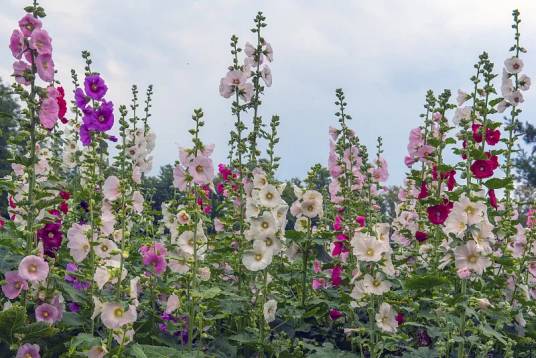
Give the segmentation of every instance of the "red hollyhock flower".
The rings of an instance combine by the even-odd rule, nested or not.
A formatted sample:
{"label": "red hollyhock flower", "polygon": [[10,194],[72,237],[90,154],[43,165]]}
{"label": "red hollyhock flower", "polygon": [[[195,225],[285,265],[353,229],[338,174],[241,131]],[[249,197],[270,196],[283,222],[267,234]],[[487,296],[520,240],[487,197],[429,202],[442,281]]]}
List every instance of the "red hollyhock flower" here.
{"label": "red hollyhock flower", "polygon": [[70,193],[65,191],[60,191],[59,196],[64,200],[69,200],[70,198]]}
{"label": "red hollyhock flower", "polygon": [[0,218],[0,229],[3,229],[5,225],[5,221],[4,220]]}
{"label": "red hollyhock flower", "polygon": [[498,143],[500,139],[501,135],[501,134],[500,130],[493,130],[489,128],[487,128],[486,131],[486,143],[490,145],[494,145]]}
{"label": "red hollyhock flower", "polygon": [[395,315],[395,320],[397,321],[399,326],[402,325],[405,321],[405,317],[403,313],[402,312],[398,312],[396,316]]}
{"label": "red hollyhock flower", "polygon": [[481,125],[479,124],[472,124],[473,140],[478,143],[481,143],[483,138],[481,131]]}
{"label": "red hollyhock flower", "polygon": [[427,208],[428,216],[429,221],[433,224],[438,225],[442,224],[445,222],[449,215],[452,208],[452,203],[451,203],[447,201],[446,203],[440,204],[433,206]]}
{"label": "red hollyhock flower", "polygon": [[60,202],[59,209],[63,214],[67,214],[69,210],[69,207],[67,202],[63,201],[61,204]]}
{"label": "red hollyhock flower", "polygon": [[490,154],[491,153],[487,152],[485,153],[488,159],[489,160],[491,161],[492,169],[494,170],[498,168],[499,167],[498,156]]}
{"label": "red hollyhock flower", "polygon": [[448,172],[447,187],[449,191],[452,191],[454,188],[456,184],[456,178],[455,180],[456,171],[454,170],[452,170]]}
{"label": "red hollyhock flower", "polygon": [[331,274],[331,282],[334,287],[338,287],[342,282],[342,276],[341,278],[342,269],[340,266],[336,266],[332,269]]}
{"label": "red hollyhock flower", "polygon": [[343,312],[342,314],[339,310],[333,308],[329,310],[329,315],[332,320],[336,320],[341,317],[343,316]]}
{"label": "red hollyhock flower", "polygon": [[[466,160],[467,158],[467,151],[463,150],[461,155],[462,157],[462,159]],[[468,141],[464,140],[462,145],[465,150],[467,147],[467,142]]]}
{"label": "red hollyhock flower", "polygon": [[494,189],[490,189],[488,192],[489,201],[491,206],[496,209],[498,208],[497,200]]}
{"label": "red hollyhock flower", "polygon": [[427,188],[426,183],[424,180],[421,184],[420,193],[419,191],[418,198],[420,200],[426,198],[429,194]]}
{"label": "red hollyhock flower", "polygon": [[491,160],[484,160],[480,159],[474,161],[470,168],[475,178],[480,179],[488,178],[492,176],[493,176],[494,164]]}
{"label": "red hollyhock flower", "polygon": [[426,232],[418,231],[415,233],[415,237],[418,242],[423,242],[427,240],[428,238],[428,234]]}
{"label": "red hollyhock flower", "polygon": [[65,117],[67,110],[67,104],[64,98],[65,94],[64,90],[62,87],[58,87],[56,88],[59,94],[58,98],[57,96],[56,98],[59,109],[58,114],[58,116],[60,119],[64,124],[68,122],[68,121]]}

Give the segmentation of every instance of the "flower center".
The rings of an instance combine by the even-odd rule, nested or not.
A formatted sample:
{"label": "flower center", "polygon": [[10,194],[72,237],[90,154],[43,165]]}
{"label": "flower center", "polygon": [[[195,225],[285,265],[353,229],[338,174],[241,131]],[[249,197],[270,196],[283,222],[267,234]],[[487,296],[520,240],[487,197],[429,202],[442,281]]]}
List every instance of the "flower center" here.
{"label": "flower center", "polygon": [[265,242],[266,245],[268,246],[272,246],[273,242],[271,238],[267,238]]}
{"label": "flower center", "polygon": [[377,279],[374,279],[372,282],[373,286],[376,287],[380,286],[381,285],[381,281]]}
{"label": "flower center", "polygon": [[192,245],[193,247],[194,241],[193,239],[189,239],[188,242],[188,243],[191,247]]}
{"label": "flower center", "polygon": [[369,248],[366,252],[367,256],[373,256],[374,254],[374,250],[371,248]]}
{"label": "flower center", "polygon": [[96,84],[94,82],[91,86],[91,90],[93,91],[97,91],[98,88]]}
{"label": "flower center", "polygon": [[236,85],[240,84],[240,80],[239,79],[235,79],[231,82],[235,85]]}
{"label": "flower center", "polygon": [[204,170],[202,165],[197,165],[195,168],[196,172],[199,173],[203,173]]}
{"label": "flower center", "polygon": [[521,68],[520,67],[519,63],[514,63],[513,66],[513,68],[517,70],[517,69]]}
{"label": "flower center", "polygon": [[273,199],[273,194],[269,192],[265,195],[265,196],[267,200],[269,200]]}
{"label": "flower center", "polygon": [[477,262],[478,258],[476,255],[473,254],[468,257],[468,261],[472,264],[475,264]]}
{"label": "flower center", "polygon": [[264,229],[267,229],[269,226],[269,224],[265,221],[261,223],[261,227]]}
{"label": "flower center", "polygon": [[259,261],[262,259],[262,255],[260,254],[256,254],[255,257],[256,260]]}
{"label": "flower center", "polygon": [[31,354],[30,353],[26,353],[23,358],[33,358]]}
{"label": "flower center", "polygon": [[20,282],[16,282],[15,284],[15,288],[18,289],[22,288],[21,287],[21,283]]}
{"label": "flower center", "polygon": [[101,250],[104,252],[108,251],[108,247],[107,246],[103,244],[102,246],[101,244]]}
{"label": "flower center", "polygon": [[45,311],[42,313],[43,317],[48,318],[49,316],[49,312],[47,311]]}
{"label": "flower center", "polygon": [[118,318],[121,318],[123,316],[124,312],[125,311],[121,308],[119,307],[114,310],[114,316]]}
{"label": "flower center", "polygon": [[32,263],[29,267],[29,272],[33,273],[37,272],[37,265],[33,264]]}
{"label": "flower center", "polygon": [[98,117],[98,121],[102,123],[103,121],[104,123],[105,119],[104,115],[99,115]]}
{"label": "flower center", "polygon": [[48,234],[48,238],[53,238],[54,237],[54,233],[53,232],[49,232]]}

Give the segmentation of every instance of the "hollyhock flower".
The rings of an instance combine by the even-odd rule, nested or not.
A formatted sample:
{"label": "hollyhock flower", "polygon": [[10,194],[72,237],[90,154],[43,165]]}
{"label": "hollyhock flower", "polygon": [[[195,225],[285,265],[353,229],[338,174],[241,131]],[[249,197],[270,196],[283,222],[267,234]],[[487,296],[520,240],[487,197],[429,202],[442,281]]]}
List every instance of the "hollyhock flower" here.
{"label": "hollyhock flower", "polygon": [[13,68],[14,72],[13,74],[17,83],[24,85],[29,85],[30,81],[25,78],[24,75],[30,73],[31,69],[31,68],[26,62],[22,61],[17,61],[13,63]]}
{"label": "hollyhock flower", "polygon": [[396,319],[396,315],[394,311],[390,305],[384,302],[380,306],[379,311],[375,317],[377,326],[383,331],[390,333],[395,333],[398,327],[398,323]]}
{"label": "hollyhock flower", "polygon": [[465,92],[459,89],[458,88],[457,100],[457,104],[458,106],[462,106],[467,100],[471,98],[471,96]]}
{"label": "hollyhock flower", "polygon": [[101,321],[107,328],[112,329],[117,329],[127,324],[134,323],[137,319],[137,315],[136,308],[132,305],[129,306],[128,310],[125,310],[121,304],[109,302],[103,305],[101,316]]}
{"label": "hollyhock flower", "polygon": [[457,274],[460,279],[468,279],[471,275],[471,270],[467,267],[462,267],[457,270]]}
{"label": "hollyhock flower", "polygon": [[342,317],[343,315],[343,313],[336,309],[333,308],[329,310],[329,313],[330,319],[334,321]]}
{"label": "hollyhock flower", "polygon": [[40,122],[43,127],[47,129],[52,129],[55,125],[58,119],[59,107],[56,98],[48,97],[42,101],[39,112],[39,116]]}
{"label": "hollyhock flower", "polygon": [[52,52],[51,39],[46,30],[42,29],[35,29],[32,33],[29,43],[29,47],[37,51],[38,55],[50,55]]}
{"label": "hollyhock flower", "polygon": [[174,168],[173,173],[173,186],[177,188],[181,191],[182,191],[186,190],[187,186],[187,179],[185,170],[179,165],[178,165]]}
{"label": "hollyhock flower", "polygon": [[386,248],[384,244],[375,238],[371,236],[360,233],[357,233],[351,241],[351,244],[353,248],[353,252],[357,259],[368,262],[376,262],[380,260],[384,252],[386,252]]}
{"label": "hollyhock flower", "polygon": [[103,101],[99,108],[94,112],[94,116],[89,116],[92,120],[87,124],[89,129],[94,130],[100,132],[104,132],[109,130],[113,127],[114,121],[113,107],[113,103],[109,101]]}
{"label": "hollyhock flower", "polygon": [[70,250],[70,254],[76,262],[82,262],[86,258],[89,253],[91,248],[87,234],[90,229],[90,226],[86,224],[82,225],[74,223],[72,227],[67,231],[67,237],[68,241],[67,246]]}
{"label": "hollyhock flower", "polygon": [[477,243],[475,241],[471,240],[464,245],[456,247],[454,252],[455,256],[455,263],[457,269],[466,268],[480,275],[482,275],[485,269],[491,265],[491,261],[488,257],[482,256],[482,254],[478,247]]}
{"label": "hollyhock flower", "polygon": [[41,257],[33,255],[30,255],[23,258],[19,264],[18,270],[20,277],[28,281],[33,282],[40,282],[45,280],[48,276],[49,270],[49,266],[47,262]]}
{"label": "hollyhock flower", "polygon": [[19,347],[15,358],[40,358],[40,349],[39,345],[35,344],[26,343]]}
{"label": "hollyhock flower", "polygon": [[468,228],[467,224],[468,220],[466,212],[456,210],[452,213],[451,213],[445,222],[445,227],[444,231],[448,234],[453,234],[458,237],[462,238]]}
{"label": "hollyhock flower", "polygon": [[143,196],[139,191],[134,191],[132,195],[132,206],[135,212],[139,214],[143,212],[144,197]]}
{"label": "hollyhock flower", "polygon": [[26,281],[19,275],[18,271],[9,271],[4,273],[6,283],[2,287],[2,291],[7,298],[11,300],[17,298],[20,294],[22,290],[28,290],[28,285]]}
{"label": "hollyhock flower", "polygon": [[280,204],[281,198],[280,194],[276,187],[270,184],[268,184],[258,191],[258,196],[260,205],[269,208],[274,208]]}
{"label": "hollyhock flower", "polygon": [[88,358],[104,358],[108,352],[105,346],[94,346],[87,352]]}
{"label": "hollyhock flower", "polygon": [[531,80],[527,75],[523,74],[518,78],[519,88],[524,91],[526,91],[530,89],[531,84]]}
{"label": "hollyhock flower", "polygon": [[13,30],[12,34],[10,38],[10,43],[9,47],[12,53],[13,57],[14,57],[19,60],[21,59],[23,51],[24,51],[24,38],[22,34],[19,30]]}
{"label": "hollyhock flower", "polygon": [[211,159],[205,156],[199,155],[190,162],[188,166],[188,170],[193,179],[194,184],[203,185],[211,183],[214,176],[214,171],[213,164]]}
{"label": "hollyhock flower", "polygon": [[416,240],[421,243],[426,241],[428,238],[428,234],[426,232],[420,231],[416,231],[415,236]]}
{"label": "hollyhock flower", "polygon": [[36,59],[36,64],[37,72],[42,81],[48,82],[52,82],[54,79],[54,63],[51,56],[48,53],[43,55],[38,55]]}
{"label": "hollyhock flower", "polygon": [[36,17],[32,14],[27,13],[18,23],[19,27],[23,34],[27,37],[31,36],[32,32],[36,29],[41,29],[42,25],[41,21]]}
{"label": "hollyhock flower", "polygon": [[524,98],[522,92],[518,90],[516,90],[511,92],[504,97],[507,102],[511,105],[513,106],[517,106],[522,103],[524,102]]}
{"label": "hollyhock flower", "polygon": [[493,176],[494,167],[494,163],[490,160],[487,160],[479,159],[474,161],[470,168],[475,178],[480,179],[489,178],[489,177]]}
{"label": "hollyhock flower", "polygon": [[267,87],[270,87],[272,84],[272,74],[270,69],[268,65],[264,65],[261,71],[261,76],[265,83]]}
{"label": "hollyhock flower", "polygon": [[53,257],[61,245],[63,237],[61,230],[61,223],[57,222],[52,223],[48,223],[43,227],[37,231],[37,236],[43,243],[45,254]]}
{"label": "hollyhock flower", "polygon": [[97,100],[101,100],[105,95],[108,89],[104,81],[99,74],[93,74],[86,77],[84,81],[84,87],[86,95],[92,99]]}
{"label": "hollyhock flower", "polygon": [[481,144],[483,137],[481,130],[482,126],[479,124],[475,123],[473,124],[472,125],[472,130],[473,134],[472,135],[474,141]]}
{"label": "hollyhock flower", "polygon": [[253,246],[252,250],[246,250],[242,258],[242,262],[247,269],[251,271],[257,271],[265,269],[272,261],[273,255],[272,251],[267,249],[265,242],[262,240],[256,240],[253,242]]}
{"label": "hollyhock flower", "polygon": [[82,110],[85,109],[86,105],[89,103],[90,99],[89,97],[85,95],[84,91],[80,88],[77,88],[74,93],[75,101],[76,104],[78,108]]}
{"label": "hollyhock flower", "polygon": [[389,175],[388,170],[388,166],[386,161],[384,158],[380,158],[377,162],[377,168],[372,169],[372,174],[375,179],[379,182],[384,182],[388,179]]}
{"label": "hollyhock flower", "polygon": [[396,320],[398,324],[398,326],[402,325],[405,321],[405,317],[403,313],[402,312],[398,312],[396,316],[395,317]]}
{"label": "hollyhock flower", "polygon": [[420,192],[419,193],[417,198],[420,200],[427,198],[429,194],[425,181],[424,180],[421,184]]}
{"label": "hollyhock flower", "polygon": [[494,130],[490,128],[486,128],[486,143],[489,145],[495,145],[500,141],[501,133],[499,129]]}
{"label": "hollyhock flower", "polygon": [[443,203],[444,204],[440,204],[432,206],[427,208],[428,218],[431,223],[437,225],[443,224],[448,217],[451,210],[451,206],[448,202],[447,204]]}
{"label": "hollyhock flower", "polygon": [[357,216],[355,220],[356,220],[356,224],[357,223],[361,226],[359,227],[364,227],[366,224],[366,220],[364,216]]}
{"label": "hollyhock flower", "polygon": [[376,295],[382,295],[389,291],[391,287],[391,282],[384,280],[383,274],[377,273],[374,276],[367,274],[363,277],[362,284],[365,293]]}
{"label": "hollyhock flower", "polygon": [[464,106],[456,109],[454,116],[452,120],[455,125],[459,125],[462,120],[467,121],[471,119],[472,107],[470,106]]}
{"label": "hollyhock flower", "polygon": [[507,72],[511,74],[516,74],[521,72],[523,68],[523,61],[519,58],[514,56],[510,58],[505,60],[504,63]]}
{"label": "hollyhock flower", "polygon": [[333,287],[338,287],[342,282],[342,271],[343,271],[341,267],[337,265],[332,269],[331,270],[331,283]]}
{"label": "hollyhock flower", "polygon": [[527,213],[527,221],[526,223],[527,227],[534,227],[532,226],[536,225],[536,209],[529,209]]}
{"label": "hollyhock flower", "polygon": [[108,176],[104,182],[102,189],[105,199],[109,200],[110,201],[114,201],[119,198],[120,194],[121,194],[120,189],[120,183],[119,179],[115,176]]}
{"label": "hollyhock flower", "polygon": [[273,237],[277,230],[276,222],[275,218],[272,213],[268,211],[264,211],[258,218],[253,218],[251,225],[251,229],[255,237],[263,239],[267,237]]}
{"label": "hollyhock flower", "polygon": [[271,299],[266,302],[263,307],[263,312],[264,318],[267,323],[273,322],[274,321],[276,317],[277,305],[277,301],[273,299]]}
{"label": "hollyhock flower", "polygon": [[316,278],[312,280],[312,287],[314,290],[318,290],[324,288],[328,287],[327,286],[326,280],[323,278]]}
{"label": "hollyhock flower", "polygon": [[489,202],[492,207],[496,209],[498,208],[497,198],[496,197],[494,189],[489,189],[488,192]]}
{"label": "hollyhock flower", "polygon": [[160,275],[164,273],[167,267],[167,263],[165,257],[167,251],[164,246],[160,243],[156,243],[153,245],[148,247],[143,245],[140,249],[143,259],[143,264],[147,266],[151,266],[155,274]]}
{"label": "hollyhock flower", "polygon": [[84,146],[88,146],[90,145],[92,141],[91,132],[87,126],[88,125],[82,124],[80,127],[80,139],[82,143]]}
{"label": "hollyhock flower", "polygon": [[174,294],[172,294],[167,298],[165,313],[170,314],[172,313],[180,307],[180,300],[178,296]]}
{"label": "hollyhock flower", "polygon": [[452,191],[454,188],[456,184],[456,178],[455,180],[456,171],[454,170],[452,170],[447,173],[447,187],[448,191]]}
{"label": "hollyhock flower", "polygon": [[36,319],[39,323],[41,321],[49,324],[53,324],[55,322],[59,319],[59,312],[57,308],[53,305],[46,303],[44,303],[36,307],[35,312]]}

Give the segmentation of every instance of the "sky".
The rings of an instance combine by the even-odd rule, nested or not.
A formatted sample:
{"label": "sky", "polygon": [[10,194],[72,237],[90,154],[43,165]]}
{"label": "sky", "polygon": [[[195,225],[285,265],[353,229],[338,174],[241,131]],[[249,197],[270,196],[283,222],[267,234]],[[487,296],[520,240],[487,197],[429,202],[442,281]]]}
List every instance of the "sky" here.
{"label": "sky", "polygon": [[[68,91],[73,89],[70,80],[70,68],[83,73],[82,49],[91,51],[94,70],[102,74],[109,88],[107,97],[117,104],[129,104],[131,84],[137,84],[142,93],[149,84],[155,85],[151,125],[157,136],[153,174],[159,166],[174,162],[178,157],[178,147],[190,145],[191,114],[194,108],[203,107],[206,125],[201,135],[204,142],[216,144],[214,158],[217,163],[225,161],[230,130],[234,122],[230,108],[230,101],[221,97],[218,91],[220,78],[224,76],[231,61],[229,50],[230,36],[236,34],[242,47],[246,41],[254,42],[255,36],[249,31],[257,11],[263,11],[268,25],[264,30],[264,37],[273,47],[274,61],[271,65],[273,85],[266,89],[260,114],[267,123],[274,113],[280,116],[280,143],[276,151],[282,158],[278,174],[281,179],[305,176],[308,169],[315,163],[327,164],[328,148],[328,126],[336,124],[335,88],[343,88],[346,94],[349,114],[353,117],[350,125],[373,153],[377,136],[383,137],[385,155],[391,173],[388,184],[400,184],[407,169],[403,163],[409,131],[419,125],[426,91],[431,89],[437,92],[449,87],[455,95],[458,88],[469,90],[473,66],[482,50],[489,52],[499,74],[513,40],[511,12],[515,7],[521,11],[521,44],[530,51],[523,57],[528,76],[536,72],[536,55],[530,45],[536,42],[536,1],[490,0],[384,0],[338,1],[303,0],[231,0],[179,1],[41,0],[47,14],[43,24],[53,39],[53,56],[58,72],[57,77]],[[0,15],[0,35],[5,44],[0,50],[0,76],[5,82],[11,73],[12,56],[8,48],[9,36],[24,13],[25,0],[2,0]],[[533,91],[526,94],[521,119],[535,124],[536,108]]]}

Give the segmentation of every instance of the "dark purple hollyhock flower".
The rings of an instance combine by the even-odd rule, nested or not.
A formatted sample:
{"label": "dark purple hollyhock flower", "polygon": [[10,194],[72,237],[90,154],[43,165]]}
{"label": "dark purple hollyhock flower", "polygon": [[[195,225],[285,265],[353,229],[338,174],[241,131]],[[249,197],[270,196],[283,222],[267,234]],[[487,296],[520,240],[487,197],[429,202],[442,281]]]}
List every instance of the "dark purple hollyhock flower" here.
{"label": "dark purple hollyhock flower", "polygon": [[61,245],[63,237],[61,230],[61,223],[46,223],[45,226],[37,231],[37,235],[39,239],[43,242],[44,251],[46,255],[50,256],[54,256],[57,251]]}
{"label": "dark purple hollyhock flower", "polygon": [[417,329],[416,335],[417,345],[421,347],[430,346],[432,342],[432,341],[431,337],[428,335],[426,330],[424,329],[419,329],[418,331]]}
{"label": "dark purple hollyhock flower", "polygon": [[117,142],[118,140],[119,139],[115,136],[112,135],[108,136],[108,140],[112,142]]}
{"label": "dark purple hollyhock flower", "polygon": [[79,109],[84,110],[89,102],[90,98],[86,96],[84,92],[81,88],[77,88],[74,93],[75,101],[76,104]]}
{"label": "dark purple hollyhock flower", "polygon": [[81,201],[80,203],[80,207],[85,211],[87,212],[89,208],[89,206],[87,202],[88,201]]}
{"label": "dark purple hollyhock flower", "polygon": [[77,303],[73,302],[67,304],[67,307],[70,312],[77,313],[80,311],[80,307]]}
{"label": "dark purple hollyhock flower", "polygon": [[92,140],[91,136],[91,132],[86,124],[82,124],[80,128],[80,137],[81,141],[84,146],[88,146],[91,144]]}
{"label": "dark purple hollyhock flower", "polygon": [[86,95],[95,100],[99,100],[103,98],[107,91],[107,87],[103,79],[97,74],[93,74],[86,77],[84,82],[84,86]]}
{"label": "dark purple hollyhock flower", "polygon": [[94,121],[90,128],[100,132],[104,132],[112,128],[114,123],[113,104],[111,101],[103,101],[101,105],[95,112],[95,116]]}
{"label": "dark purple hollyhock flower", "polygon": [[90,286],[90,283],[85,281],[78,281],[76,278],[75,282],[72,283],[72,285],[75,289],[79,291],[83,291],[87,290]]}
{"label": "dark purple hollyhock flower", "polygon": [[425,232],[420,231],[416,231],[415,236],[417,241],[419,242],[423,242],[427,240],[428,238],[428,234]]}

